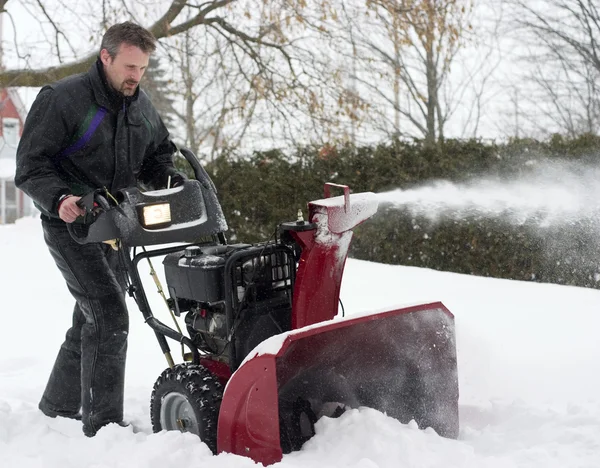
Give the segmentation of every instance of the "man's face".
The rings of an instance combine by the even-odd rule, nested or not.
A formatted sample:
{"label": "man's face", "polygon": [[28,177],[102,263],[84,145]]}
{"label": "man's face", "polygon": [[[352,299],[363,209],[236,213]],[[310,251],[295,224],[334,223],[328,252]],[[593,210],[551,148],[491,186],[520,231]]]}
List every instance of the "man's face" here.
{"label": "man's face", "polygon": [[121,44],[115,57],[113,59],[106,49],[102,49],[100,55],[109,84],[116,90],[125,96],[132,96],[134,93],[148,65],[150,56],[137,47],[124,43]]}

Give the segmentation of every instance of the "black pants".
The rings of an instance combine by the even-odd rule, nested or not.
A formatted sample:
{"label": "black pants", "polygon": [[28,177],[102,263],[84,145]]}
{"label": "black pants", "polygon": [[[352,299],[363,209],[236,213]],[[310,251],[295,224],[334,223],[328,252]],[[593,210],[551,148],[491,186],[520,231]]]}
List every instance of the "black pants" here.
{"label": "black pants", "polygon": [[46,243],[76,302],[73,313],[72,327],[67,331],[65,340],[60,349],[40,404],[40,409],[48,414],[64,415],[81,412],[84,434],[92,436],[101,427],[111,422],[121,422],[123,417],[124,380],[129,322],[125,299],[124,276],[119,270],[118,253],[107,244],[97,243],[81,245],[73,241],[63,222],[41,220]]}

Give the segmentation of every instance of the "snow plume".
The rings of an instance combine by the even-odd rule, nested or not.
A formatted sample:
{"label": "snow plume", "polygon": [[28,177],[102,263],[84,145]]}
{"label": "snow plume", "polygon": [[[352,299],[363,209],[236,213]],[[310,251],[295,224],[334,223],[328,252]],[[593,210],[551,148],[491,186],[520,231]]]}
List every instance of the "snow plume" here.
{"label": "snow plume", "polygon": [[600,211],[600,167],[565,161],[532,163],[528,171],[511,178],[481,178],[458,184],[445,181],[436,181],[426,186],[404,190],[400,189],[378,194],[380,202],[394,206],[407,208],[411,215],[424,217],[431,221],[491,218],[499,218],[516,225],[531,224],[541,228],[557,226],[568,226],[572,223],[583,220],[596,220]]}
{"label": "snow plume", "polygon": [[[540,240],[544,254],[549,261],[559,264],[563,262],[576,269],[585,265],[599,271],[596,266],[596,259],[600,259],[600,166],[564,160],[553,161],[544,160],[528,163],[517,175],[500,177],[484,177],[460,183],[439,180],[424,186],[378,194],[379,201],[386,209],[402,211],[411,217],[414,229],[423,229],[428,237],[427,230],[443,222],[467,222],[492,221],[495,226],[515,226],[526,230]],[[600,280],[600,274],[596,272],[596,281]]]}

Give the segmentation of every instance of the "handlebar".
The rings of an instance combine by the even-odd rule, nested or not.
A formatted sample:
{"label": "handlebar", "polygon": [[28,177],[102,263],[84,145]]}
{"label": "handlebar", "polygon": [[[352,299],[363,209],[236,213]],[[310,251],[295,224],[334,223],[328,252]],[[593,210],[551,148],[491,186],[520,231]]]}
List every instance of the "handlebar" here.
{"label": "handlebar", "polygon": [[197,158],[192,151],[186,148],[180,148],[180,152],[185,158],[193,169],[196,180],[197,180],[202,184],[205,189],[210,190],[216,193],[217,191],[215,186],[210,177],[206,171],[202,166]]}
{"label": "handlebar", "polygon": [[[117,238],[129,246],[149,245],[187,241],[213,235],[222,235],[228,228],[216,195],[216,189],[210,177],[194,154],[189,150],[184,148],[179,150],[193,168],[196,180],[185,180],[183,184],[173,188],[142,192],[136,186],[120,190],[112,196],[104,189],[99,189],[89,193],[80,199],[77,204],[86,211],[86,216],[92,216],[92,223],[85,223],[88,229],[85,234],[74,225],[67,223],[67,228],[72,238],[79,243],[101,242]],[[167,218],[166,224],[156,223],[156,227],[145,224],[145,218],[148,208],[155,205],[164,207]]]}
{"label": "handlebar", "polygon": [[[84,217],[92,216],[94,219],[100,212],[105,212],[111,209],[110,203],[106,195],[106,190],[102,189],[98,189],[81,197],[76,203],[77,207],[84,209],[85,213]],[[88,236],[80,236],[72,223],[67,223],[67,229],[72,238],[80,243],[84,243]]]}

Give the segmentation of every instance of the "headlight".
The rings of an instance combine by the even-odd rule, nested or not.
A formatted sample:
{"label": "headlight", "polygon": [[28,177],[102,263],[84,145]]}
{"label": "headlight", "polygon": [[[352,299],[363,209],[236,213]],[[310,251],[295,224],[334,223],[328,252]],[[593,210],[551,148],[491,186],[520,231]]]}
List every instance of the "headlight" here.
{"label": "headlight", "polygon": [[171,225],[171,218],[170,203],[159,202],[150,204],[140,205],[137,207],[142,226],[148,229],[156,229],[165,227]]}

